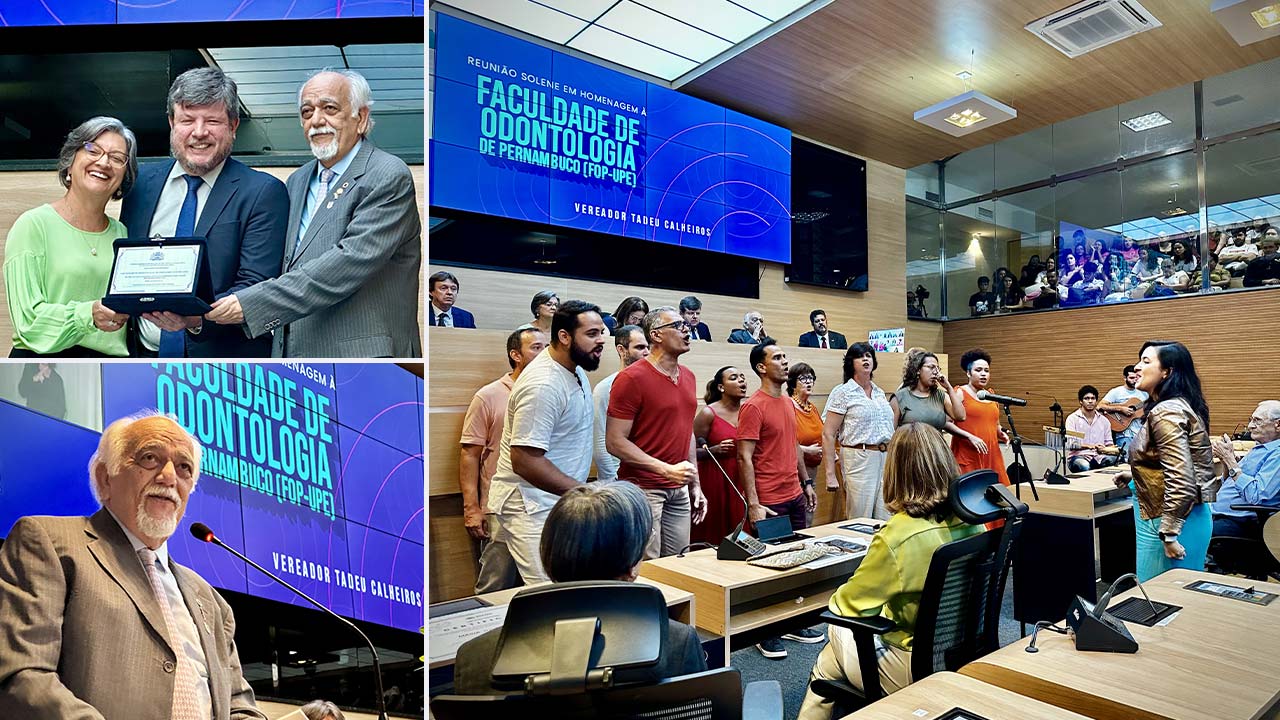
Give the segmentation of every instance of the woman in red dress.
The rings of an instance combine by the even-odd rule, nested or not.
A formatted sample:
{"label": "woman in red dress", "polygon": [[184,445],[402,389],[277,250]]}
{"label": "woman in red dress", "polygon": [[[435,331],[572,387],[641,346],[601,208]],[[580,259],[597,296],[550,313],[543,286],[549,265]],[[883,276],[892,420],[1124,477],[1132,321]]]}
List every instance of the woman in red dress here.
{"label": "woman in red dress", "polygon": [[965,418],[954,423],[962,433],[951,437],[952,450],[962,474],[981,469],[995,470],[1002,484],[1010,485],[999,444],[1009,441],[1009,437],[999,423],[1000,410],[999,403],[977,399],[977,393],[988,388],[990,380],[990,355],[981,349],[972,349],[962,354],[961,365],[968,377],[968,383],[961,387]]}
{"label": "woman in red dress", "polygon": [[[696,437],[705,439],[714,456],[734,483],[738,483],[735,439],[740,407],[747,393],[746,374],[731,365],[719,369],[707,385],[706,404],[694,418],[694,432]],[[697,451],[699,477],[701,488],[707,500],[707,514],[702,522],[691,526],[690,541],[717,544],[741,522],[744,514],[744,504],[706,451],[700,444]]]}

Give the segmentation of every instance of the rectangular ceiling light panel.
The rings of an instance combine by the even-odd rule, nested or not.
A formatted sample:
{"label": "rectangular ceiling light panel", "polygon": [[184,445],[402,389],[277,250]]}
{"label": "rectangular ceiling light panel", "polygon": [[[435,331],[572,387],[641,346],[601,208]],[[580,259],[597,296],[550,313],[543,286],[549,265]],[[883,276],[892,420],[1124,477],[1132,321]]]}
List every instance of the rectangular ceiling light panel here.
{"label": "rectangular ceiling light panel", "polygon": [[970,91],[918,111],[914,115],[915,120],[953,136],[960,137],[1017,117],[1017,110],[978,91]]}
{"label": "rectangular ceiling light panel", "polygon": [[1139,116],[1123,121],[1122,124],[1134,132],[1142,132],[1166,125],[1172,124],[1172,121],[1161,113],[1157,111]]}

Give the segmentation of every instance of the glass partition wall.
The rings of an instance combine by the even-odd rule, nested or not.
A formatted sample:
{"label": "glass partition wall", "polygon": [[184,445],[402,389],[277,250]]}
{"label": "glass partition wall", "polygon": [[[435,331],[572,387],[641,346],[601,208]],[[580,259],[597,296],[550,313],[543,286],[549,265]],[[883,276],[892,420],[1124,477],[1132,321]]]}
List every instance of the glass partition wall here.
{"label": "glass partition wall", "polygon": [[1128,302],[1193,294],[1249,289],[1280,284],[1280,256],[1275,256],[1280,216],[1280,82],[1278,59],[1051,125],[906,171],[908,315],[943,320],[999,313]]}

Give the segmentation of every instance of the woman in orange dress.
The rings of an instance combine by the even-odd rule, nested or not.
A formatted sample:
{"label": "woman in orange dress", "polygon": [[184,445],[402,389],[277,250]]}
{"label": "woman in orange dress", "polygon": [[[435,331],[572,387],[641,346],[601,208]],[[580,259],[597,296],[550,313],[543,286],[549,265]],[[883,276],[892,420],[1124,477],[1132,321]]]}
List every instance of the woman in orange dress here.
{"label": "woman in orange dress", "polygon": [[[816,381],[816,372],[808,363],[800,362],[790,366],[787,383],[787,390],[793,402],[796,416],[796,428],[797,440],[810,478],[816,480],[822,459],[822,443],[823,419],[821,413],[811,401],[811,394]],[[813,525],[813,513],[809,512],[809,526]]]}
{"label": "woman in orange dress", "polygon": [[961,387],[965,418],[954,423],[962,434],[953,435],[951,442],[952,450],[962,474],[981,469],[995,470],[1002,484],[1010,485],[999,444],[1010,441],[1008,435],[1000,425],[1000,406],[996,402],[979,400],[976,393],[989,387],[991,357],[983,349],[973,349],[964,353],[960,363],[968,378],[968,383]]}
{"label": "woman in orange dress", "polygon": [[699,477],[702,491],[707,499],[707,511],[704,520],[691,526],[690,541],[717,544],[741,522],[746,506],[712,459],[712,454],[736,486],[738,482],[735,441],[739,410],[747,392],[746,373],[730,365],[719,369],[708,383],[704,407],[699,410],[694,419],[694,433],[697,438],[706,439],[711,455],[699,444],[697,451]]}

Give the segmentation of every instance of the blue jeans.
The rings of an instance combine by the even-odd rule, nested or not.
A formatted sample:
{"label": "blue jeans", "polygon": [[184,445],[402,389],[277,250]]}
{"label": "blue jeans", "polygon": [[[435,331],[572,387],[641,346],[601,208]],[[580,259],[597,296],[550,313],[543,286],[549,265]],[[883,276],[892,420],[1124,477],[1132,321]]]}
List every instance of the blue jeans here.
{"label": "blue jeans", "polygon": [[1164,552],[1164,545],[1158,534],[1161,518],[1157,517],[1150,520],[1142,520],[1138,501],[1135,494],[1133,503],[1135,520],[1136,562],[1137,576],[1140,581],[1146,581],[1174,568],[1184,568],[1201,571],[1205,570],[1206,555],[1213,528],[1212,516],[1208,503],[1196,503],[1185,521],[1177,541],[1184,547],[1186,555],[1182,560],[1169,559]]}

